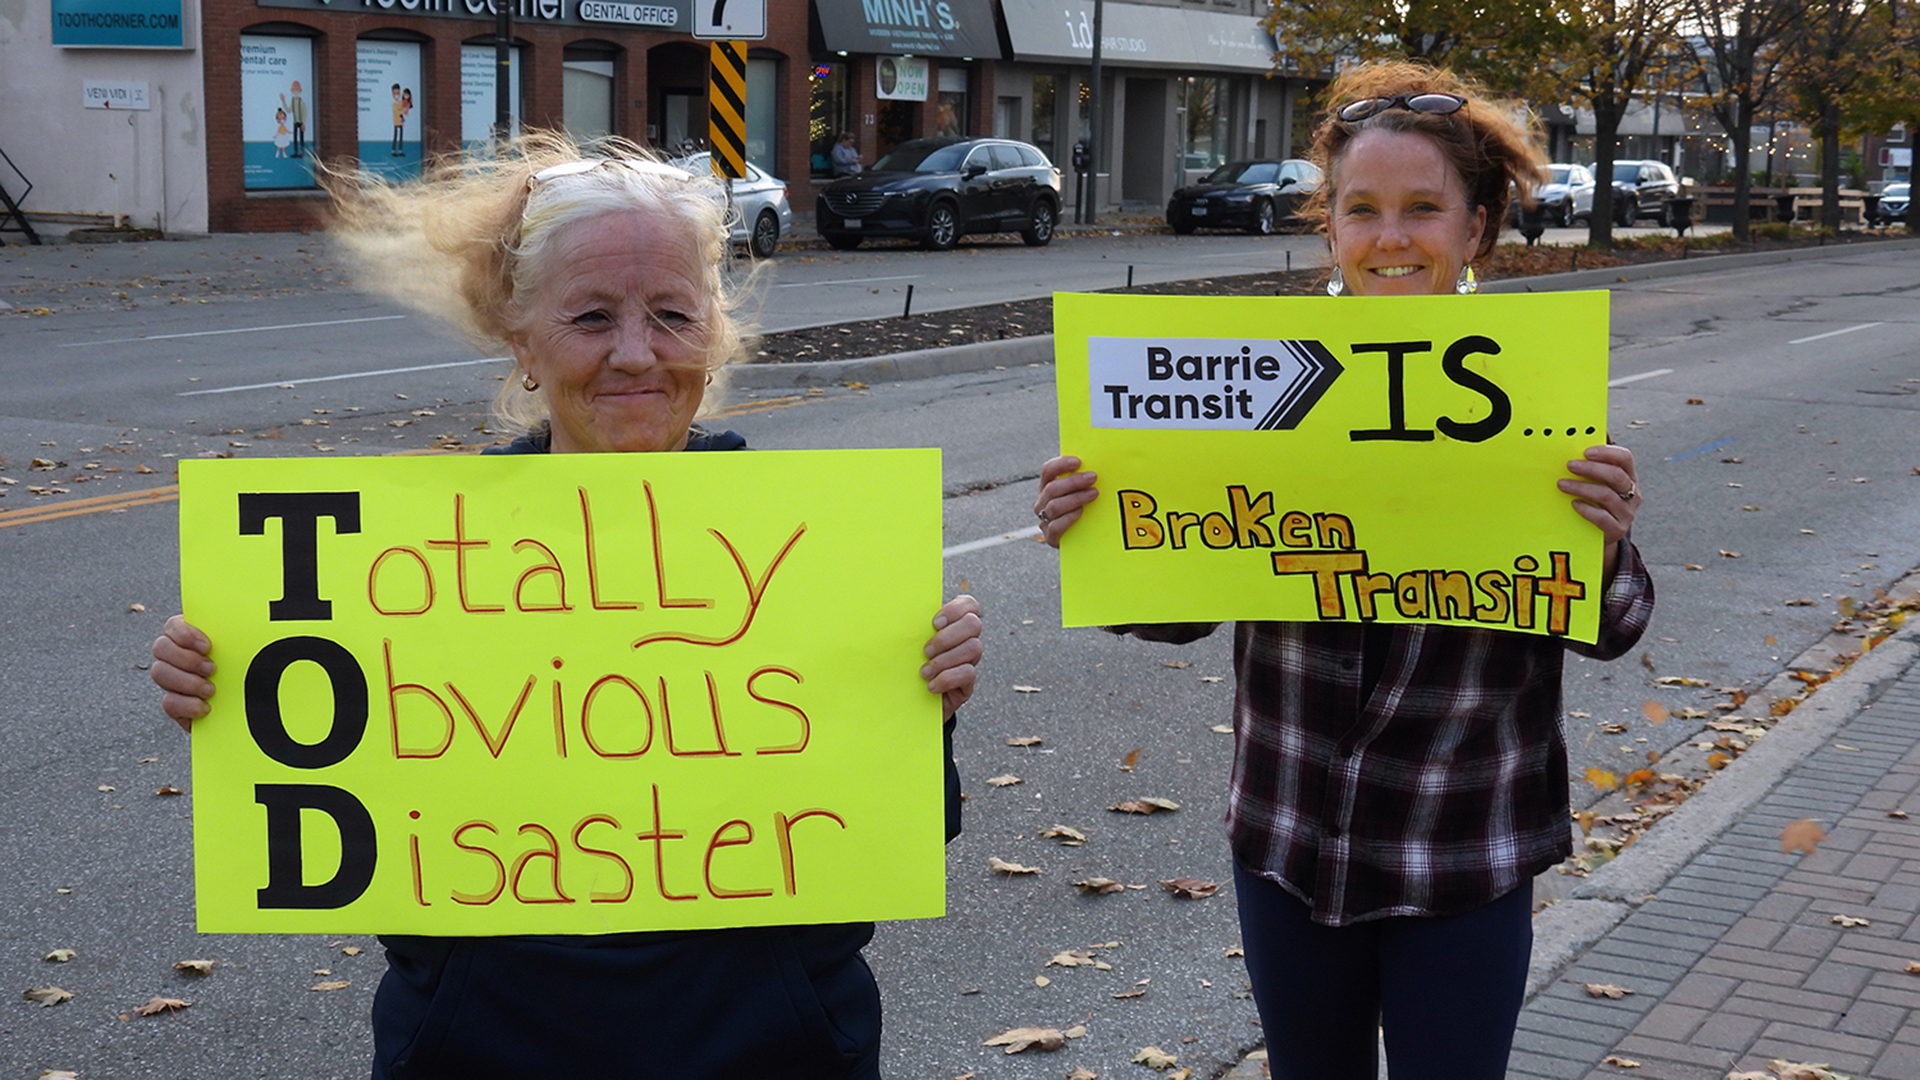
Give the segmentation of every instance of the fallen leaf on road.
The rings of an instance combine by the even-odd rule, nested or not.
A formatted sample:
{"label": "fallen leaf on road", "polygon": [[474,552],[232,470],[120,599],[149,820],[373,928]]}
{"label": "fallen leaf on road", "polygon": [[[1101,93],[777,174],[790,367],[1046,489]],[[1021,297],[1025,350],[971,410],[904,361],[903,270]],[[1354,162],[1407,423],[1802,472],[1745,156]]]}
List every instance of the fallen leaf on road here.
{"label": "fallen leaf on road", "polygon": [[1233,733],[1234,729],[1231,725],[1221,724],[1211,726],[1210,730],[1216,733],[1229,734]]}
{"label": "fallen leaf on road", "polygon": [[1598,791],[1607,791],[1616,789],[1618,785],[1618,779],[1614,773],[1595,767],[1590,767],[1584,774],[1584,779]]}
{"label": "fallen leaf on road", "polygon": [[185,960],[173,963],[173,968],[185,974],[199,976],[209,975],[215,963],[209,960]]}
{"label": "fallen leaf on road", "polygon": [[1716,751],[1709,754],[1707,761],[1709,768],[1717,771],[1724,768],[1734,760],[1732,756],[1722,752]]}
{"label": "fallen leaf on road", "polygon": [[1109,810],[1150,815],[1158,810],[1179,810],[1179,805],[1168,799],[1152,797],[1143,797],[1138,799],[1125,801],[1108,807]]}
{"label": "fallen leaf on road", "polygon": [[1168,668],[1179,669],[1185,669],[1190,667],[1190,663],[1182,660],[1166,661],[1162,665]]}
{"label": "fallen leaf on road", "polygon": [[354,946],[347,946],[340,949],[343,954],[349,956],[357,956],[363,951],[360,947]]}
{"label": "fallen leaf on road", "polygon": [[24,992],[24,999],[44,1007],[61,1004],[71,999],[74,995],[70,992],[58,987],[31,988]]}
{"label": "fallen leaf on road", "polygon": [[324,992],[339,990],[352,985],[351,981],[345,980],[325,981],[309,987],[309,991]]}
{"label": "fallen leaf on road", "polygon": [[1065,1037],[1058,1028],[1024,1027],[1010,1030],[983,1042],[983,1046],[1005,1046],[1005,1054],[1012,1054],[1036,1047],[1042,1050],[1057,1050],[1065,1043]]}
{"label": "fallen leaf on road", "polygon": [[181,999],[158,997],[152,997],[146,1004],[132,1010],[134,1015],[143,1016],[151,1016],[166,1012],[174,1012],[190,1007],[192,1003]]}
{"label": "fallen leaf on road", "polygon": [[1707,687],[1713,685],[1706,680],[1692,677],[1676,676],[1663,676],[1653,680],[1653,685],[1669,686]]}
{"label": "fallen leaf on road", "polygon": [[1155,1046],[1150,1045],[1139,1050],[1129,1060],[1133,1063],[1142,1064],[1154,1069],[1163,1071],[1178,1063],[1178,1057]]}
{"label": "fallen leaf on road", "polygon": [[1144,996],[1147,992],[1145,988],[1122,992],[1117,992],[1110,995],[1112,999],[1129,999],[1138,998]]}
{"label": "fallen leaf on road", "polygon": [[35,457],[30,460],[30,471],[50,471],[65,468],[67,463],[63,461],[57,461],[49,459]]}
{"label": "fallen leaf on road", "polygon": [[1102,877],[1091,877],[1081,881],[1071,883],[1083,892],[1101,895],[1125,891],[1125,886],[1114,880]]}
{"label": "fallen leaf on road", "polygon": [[1118,767],[1124,771],[1132,771],[1138,763],[1143,747],[1135,747],[1125,755]]}
{"label": "fallen leaf on road", "polygon": [[1633,993],[1631,990],[1609,984],[1583,984],[1586,992],[1592,997],[1597,998],[1605,997],[1605,998],[1617,1000]]}
{"label": "fallen leaf on road", "polygon": [[1722,557],[1729,558],[1739,558],[1743,557],[1741,553],[1720,548],[1719,553]]}
{"label": "fallen leaf on road", "polygon": [[43,1070],[37,1080],[80,1080],[79,1074],[73,1071],[59,1070]]}
{"label": "fallen leaf on road", "polygon": [[1028,747],[1042,745],[1043,739],[1036,736],[1027,736],[1025,737],[1014,737],[1006,740],[1006,745],[1018,747]]}
{"label": "fallen leaf on road", "polygon": [[1052,838],[1060,840],[1064,846],[1079,846],[1085,844],[1086,840],[1085,835],[1076,829],[1061,824],[1057,824],[1037,834],[1045,838]]}
{"label": "fallen leaf on road", "polygon": [[1223,956],[1227,958],[1244,957],[1244,948],[1240,947],[1231,947],[1223,951]]}
{"label": "fallen leaf on road", "polygon": [[1821,826],[1812,819],[1802,819],[1786,825],[1781,834],[1780,841],[1782,853],[1788,853],[1798,850],[1810,855],[1814,853],[1819,842],[1825,839],[1826,834]]}
{"label": "fallen leaf on road", "polygon": [[156,796],[178,796],[184,794],[183,790],[176,787],[167,786],[156,790]]}
{"label": "fallen leaf on road", "polygon": [[1010,875],[1028,875],[1042,873],[1041,868],[1024,866],[1002,860],[996,856],[989,856],[990,870]]}
{"label": "fallen leaf on road", "polygon": [[1043,988],[1051,985],[1051,980],[1047,977],[1043,975],[1041,976],[1036,976],[1033,981],[1035,986]]}
{"label": "fallen leaf on road", "polygon": [[1603,1059],[1603,1063],[1617,1067],[1630,1069],[1642,1067],[1640,1062],[1615,1055],[1609,1055]]}
{"label": "fallen leaf on road", "polygon": [[1073,1072],[1068,1075],[1067,1080],[1097,1080],[1098,1074],[1091,1070],[1081,1067],[1076,1067]]}
{"label": "fallen leaf on road", "polygon": [[1886,812],[1885,816],[1892,819],[1905,820],[1909,818],[1909,814],[1903,810],[1893,810]]}
{"label": "fallen leaf on road", "polygon": [[1203,899],[1214,895],[1219,889],[1219,883],[1197,879],[1181,877],[1180,878],[1161,880],[1159,883],[1179,898],[1192,899]]}
{"label": "fallen leaf on road", "polygon": [[1042,692],[1042,688],[1035,686],[1015,685],[1011,688],[1016,692],[1021,693],[1037,693]]}
{"label": "fallen leaf on road", "polygon": [[77,955],[75,950],[67,948],[60,948],[52,951],[44,956],[43,960],[48,962],[63,963],[70,961]]}
{"label": "fallen leaf on road", "polygon": [[985,781],[988,785],[996,787],[1002,787],[1009,786],[1021,783],[1021,778],[1008,774],[990,778]]}
{"label": "fallen leaf on road", "polygon": [[1830,917],[1830,923],[1846,928],[1865,927],[1871,925],[1870,920],[1862,917],[1857,917],[1840,914],[1836,914]]}
{"label": "fallen leaf on road", "polygon": [[1850,1080],[1850,1078],[1834,1071],[1827,1064],[1801,1063],[1788,1062],[1782,1059],[1774,1059],[1769,1062],[1769,1069],[1781,1080]]}
{"label": "fallen leaf on road", "polygon": [[1657,701],[1650,700],[1642,704],[1642,715],[1651,723],[1656,725],[1663,724],[1671,714],[1664,704]]}

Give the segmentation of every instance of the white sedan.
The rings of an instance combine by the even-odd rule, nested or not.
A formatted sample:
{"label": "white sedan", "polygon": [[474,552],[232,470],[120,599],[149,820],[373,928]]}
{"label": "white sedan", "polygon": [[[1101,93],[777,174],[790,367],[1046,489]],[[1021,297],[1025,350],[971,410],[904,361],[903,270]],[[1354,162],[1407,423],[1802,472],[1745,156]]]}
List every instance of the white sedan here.
{"label": "white sedan", "polygon": [[[746,166],[748,176],[730,181],[736,214],[732,226],[732,238],[735,243],[745,245],[756,258],[767,258],[774,254],[779,239],[791,230],[792,216],[786,182],[773,176],[749,161]],[[676,160],[674,164],[698,175],[708,175],[710,168],[710,155],[704,152]]]}

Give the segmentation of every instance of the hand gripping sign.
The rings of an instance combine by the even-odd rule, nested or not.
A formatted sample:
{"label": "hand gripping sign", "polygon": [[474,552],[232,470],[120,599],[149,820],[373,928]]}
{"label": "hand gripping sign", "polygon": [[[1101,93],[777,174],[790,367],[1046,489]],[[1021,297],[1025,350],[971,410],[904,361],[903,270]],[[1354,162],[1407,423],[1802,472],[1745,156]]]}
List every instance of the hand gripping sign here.
{"label": "hand gripping sign", "polygon": [[[940,597],[940,476],[937,450],[182,462],[181,534],[184,611],[215,642],[218,692],[193,732],[198,923],[203,932],[554,934],[933,917],[945,907],[940,705],[916,674]],[[874,491],[921,493],[888,500],[884,533],[875,529]]]}
{"label": "hand gripping sign", "polygon": [[1586,448],[1606,441],[1607,294],[1596,292],[1504,296],[1385,298],[1206,298],[1056,294],[1055,323],[1061,447],[1098,474],[1101,494],[1062,544],[1062,614],[1067,625],[1235,620],[1429,622],[1596,640],[1601,586],[1602,537],[1554,486]]}

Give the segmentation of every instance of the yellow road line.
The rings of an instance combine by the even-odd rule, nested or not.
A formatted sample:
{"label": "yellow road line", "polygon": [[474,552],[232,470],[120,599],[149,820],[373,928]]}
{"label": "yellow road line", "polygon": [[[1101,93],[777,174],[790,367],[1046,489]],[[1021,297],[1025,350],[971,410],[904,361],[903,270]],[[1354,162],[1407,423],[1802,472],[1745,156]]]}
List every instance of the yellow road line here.
{"label": "yellow road line", "polygon": [[[50,521],[68,517],[95,513],[120,511],[131,507],[176,501],[179,496],[178,484],[170,484],[162,487],[61,501],[53,503],[0,511],[0,528]],[[725,417],[792,407],[816,398],[790,397],[736,405],[721,409],[710,415],[716,417]],[[395,452],[389,456],[421,456],[465,452],[425,448]]]}

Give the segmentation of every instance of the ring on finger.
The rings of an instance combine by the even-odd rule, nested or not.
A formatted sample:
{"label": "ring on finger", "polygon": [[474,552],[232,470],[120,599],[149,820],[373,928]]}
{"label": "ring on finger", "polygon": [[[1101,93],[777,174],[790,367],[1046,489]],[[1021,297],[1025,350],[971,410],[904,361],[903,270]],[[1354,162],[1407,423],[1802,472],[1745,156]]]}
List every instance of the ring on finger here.
{"label": "ring on finger", "polygon": [[1632,502],[1638,495],[1637,481],[1631,480],[1628,489],[1624,492],[1618,492],[1623,502]]}
{"label": "ring on finger", "polygon": [[1044,526],[1049,523],[1050,519],[1048,514],[1044,508],[1040,508],[1035,510],[1036,517],[1041,525]]}

